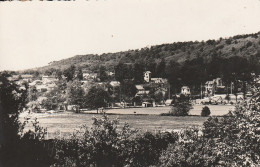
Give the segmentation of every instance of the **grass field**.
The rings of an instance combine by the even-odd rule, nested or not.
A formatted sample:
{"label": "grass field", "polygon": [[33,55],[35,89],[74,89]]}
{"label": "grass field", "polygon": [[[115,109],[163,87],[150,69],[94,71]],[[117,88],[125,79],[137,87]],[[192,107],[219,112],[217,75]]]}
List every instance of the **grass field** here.
{"label": "grass field", "polygon": [[[168,107],[158,107],[140,108],[134,108],[116,109],[110,109],[106,110],[106,113],[117,114],[142,114],[155,115],[159,115],[162,113],[166,113],[170,111],[171,107],[167,106]],[[227,111],[234,109],[234,106],[226,105],[209,105],[208,107],[210,108],[212,117],[213,116],[220,116],[225,114],[229,112]],[[190,110],[189,114],[192,115],[200,115],[201,111],[204,106],[205,105],[195,105],[194,104],[193,109]],[[96,113],[96,111],[88,111],[85,113]]]}
{"label": "grass field", "polygon": [[[121,127],[125,122],[129,123],[131,127],[140,129],[145,130],[151,131],[180,129],[192,126],[202,126],[207,117],[199,117],[203,105],[195,105],[190,112],[190,116],[182,117],[162,116],[158,115],[161,113],[165,113],[169,111],[170,107],[141,108],[114,109],[107,110],[105,111],[109,114],[109,118],[112,119],[118,118],[120,122]],[[95,110],[78,114],[70,112],[64,112],[49,114],[46,113],[42,114],[33,114],[32,118],[36,116],[41,126],[47,128],[49,134],[49,138],[59,135],[60,132],[65,136],[71,133],[76,129],[78,129],[80,125],[85,124],[90,127],[92,124],[92,117],[102,117],[98,113],[97,115]],[[213,105],[209,107],[211,111],[211,115],[221,115],[226,114],[229,110],[235,108],[232,106],[217,106]],[[30,125],[26,128],[32,128]]]}

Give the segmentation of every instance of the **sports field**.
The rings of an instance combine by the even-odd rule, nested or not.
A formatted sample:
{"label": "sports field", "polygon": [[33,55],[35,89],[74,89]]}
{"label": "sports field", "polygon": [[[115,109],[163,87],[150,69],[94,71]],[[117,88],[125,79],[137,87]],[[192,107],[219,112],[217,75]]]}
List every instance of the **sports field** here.
{"label": "sports field", "polygon": [[[181,117],[165,116],[161,116],[158,114],[168,112],[170,109],[170,107],[161,107],[141,108],[137,108],[115,109],[105,110],[108,115],[109,113],[109,118],[112,119],[118,118],[120,122],[121,127],[125,122],[129,123],[131,127],[140,129],[146,131],[150,131],[167,130],[167,131],[185,128],[195,126],[202,126],[207,117],[199,117],[203,105],[195,105],[190,112],[191,116]],[[101,114],[96,114],[96,110],[91,111],[87,111],[83,113],[78,114],[70,112],[61,112],[49,114],[48,113],[32,114],[31,119],[37,118],[40,123],[41,127],[46,127],[48,131],[48,138],[51,138],[59,136],[66,137],[81,125],[85,124],[90,127],[92,124],[92,117],[101,117]],[[211,105],[209,107],[211,111],[211,115],[220,116],[226,114],[229,110],[234,109],[234,106],[229,106]],[[30,125],[26,128],[33,128]],[[21,117],[25,116],[24,113]]]}

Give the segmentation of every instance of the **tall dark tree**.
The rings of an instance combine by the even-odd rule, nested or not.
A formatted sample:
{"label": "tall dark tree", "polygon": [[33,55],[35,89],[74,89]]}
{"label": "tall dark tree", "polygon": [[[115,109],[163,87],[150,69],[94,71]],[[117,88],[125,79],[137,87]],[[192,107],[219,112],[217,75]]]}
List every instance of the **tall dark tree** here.
{"label": "tall dark tree", "polygon": [[22,111],[25,106],[26,102],[26,98],[27,90],[20,89],[14,82],[8,80],[7,77],[9,77],[8,73],[4,72],[0,72],[0,147],[0,166],[50,166],[53,162],[44,148],[41,141],[44,136],[43,128],[39,127],[37,123],[33,123],[35,130],[31,130],[25,133],[24,129],[26,123],[20,122],[19,115]]}
{"label": "tall dark tree", "polygon": [[33,86],[29,88],[28,93],[28,97],[27,95],[29,103],[30,101],[34,101],[37,100],[39,92],[38,94],[38,91],[37,91],[35,86]]}
{"label": "tall dark tree", "polygon": [[75,75],[75,79],[82,80],[83,80],[83,73],[81,68],[78,68],[75,73],[77,73]]}
{"label": "tall dark tree", "polygon": [[74,65],[71,65],[71,66],[63,71],[64,76],[65,76],[67,81],[72,81],[74,77],[76,68]]}
{"label": "tall dark tree", "polygon": [[135,95],[136,95],[137,91],[137,90],[133,81],[127,80],[125,81],[121,84],[121,100],[128,101],[126,102],[131,102]]}
{"label": "tall dark tree", "polygon": [[59,79],[60,81],[62,78],[62,71],[59,69],[58,68],[55,74],[55,77]]}
{"label": "tall dark tree", "polygon": [[178,93],[179,89],[180,91],[181,86],[184,86],[181,83],[181,78],[180,73],[181,65],[178,63],[174,61],[170,61],[166,68],[166,73],[168,80],[168,81],[170,85],[170,90],[171,92],[169,93],[174,93],[172,94]]}
{"label": "tall dark tree", "polygon": [[64,88],[61,87],[58,87],[54,88],[54,89],[50,91],[45,93],[44,96],[45,97],[47,97],[47,99],[43,100],[41,106],[46,109],[49,110],[53,110],[57,109],[61,106],[64,106],[64,103],[66,99],[66,95],[64,94],[62,89]]}
{"label": "tall dark tree", "polygon": [[70,82],[67,84],[66,95],[66,102],[67,100],[68,104],[75,105],[80,105],[78,106],[83,107],[83,99],[85,94],[83,88],[81,86],[81,82],[76,80],[72,82]]}
{"label": "tall dark tree", "polygon": [[0,143],[6,143],[11,142],[18,139],[19,137],[18,133],[20,129],[19,125],[20,123],[18,118],[19,114],[25,106],[26,100],[26,91],[24,90],[20,90],[18,86],[13,82],[12,82],[7,79],[7,78],[11,76],[6,72],[1,72],[0,75],[0,119],[1,127],[0,125],[1,130],[0,137]]}
{"label": "tall dark tree", "polygon": [[115,66],[115,79],[118,81],[123,82],[124,80],[125,78],[126,80],[126,76],[128,72],[127,73],[128,68],[127,70],[127,65],[120,62],[119,63],[119,64]]}
{"label": "tall dark tree", "polygon": [[104,90],[105,89],[99,87],[93,86],[89,91],[86,96],[85,102],[88,107],[93,109],[97,109],[97,114],[98,112],[98,108],[105,107],[106,107],[106,106],[109,101],[109,96],[108,92]]}
{"label": "tall dark tree", "polygon": [[150,58],[146,60],[145,71],[150,71],[153,78],[154,77],[156,76],[156,61],[155,63],[154,59]]}
{"label": "tall dark tree", "polygon": [[133,67],[133,73],[134,81],[136,84],[140,84],[144,82],[144,68],[145,64],[142,62],[136,62]]}
{"label": "tall dark tree", "polygon": [[156,71],[157,77],[166,78],[166,64],[164,58],[162,58],[162,59],[159,63],[156,68]]}
{"label": "tall dark tree", "polygon": [[104,66],[100,66],[98,73],[98,77],[102,83],[103,82],[106,81],[108,78],[108,76],[106,72],[106,68]]}

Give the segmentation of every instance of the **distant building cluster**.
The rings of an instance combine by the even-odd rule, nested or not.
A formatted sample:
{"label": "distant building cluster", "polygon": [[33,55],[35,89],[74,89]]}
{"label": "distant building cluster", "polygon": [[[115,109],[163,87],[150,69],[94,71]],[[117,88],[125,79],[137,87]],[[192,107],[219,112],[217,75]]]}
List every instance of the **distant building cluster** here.
{"label": "distant building cluster", "polygon": [[[141,106],[145,107],[161,105],[170,105],[175,97],[180,97],[180,95],[188,96],[193,98],[195,96],[196,99],[200,99],[199,102],[204,104],[211,103],[224,103],[235,102],[244,100],[245,96],[249,96],[253,93],[248,92],[247,83],[238,80],[236,83],[232,82],[227,84],[223,82],[222,78],[217,78],[207,81],[203,84],[201,84],[200,95],[193,94],[192,88],[186,85],[182,85],[180,89],[175,94],[171,94],[171,87],[166,78],[152,78],[152,72],[146,70],[143,74],[143,83],[133,85],[136,91],[132,100],[135,106],[138,102]],[[115,104],[109,104],[110,106],[119,107],[123,107],[133,105],[129,101],[128,97],[123,97],[121,94],[123,88],[120,82],[114,79],[115,74],[112,72],[106,72],[106,75],[111,78],[105,82],[101,82],[98,73],[93,73],[83,70],[82,71],[82,75],[83,77],[80,81],[85,92],[89,89],[89,85],[93,84],[100,87],[111,94],[112,97],[117,100],[113,102]],[[20,85],[20,89],[26,89],[24,83],[24,82],[28,83],[29,88],[33,87],[40,93],[49,92],[53,90],[58,87],[56,82],[60,79],[66,80],[66,78],[63,74],[59,79],[55,76],[51,75],[45,75],[39,76],[35,78],[33,75],[27,74],[23,74],[19,75],[13,75],[7,79],[17,82],[16,84]],[[260,76],[256,76],[252,75],[254,78],[254,82],[260,83]],[[78,76],[74,76],[75,79]]]}

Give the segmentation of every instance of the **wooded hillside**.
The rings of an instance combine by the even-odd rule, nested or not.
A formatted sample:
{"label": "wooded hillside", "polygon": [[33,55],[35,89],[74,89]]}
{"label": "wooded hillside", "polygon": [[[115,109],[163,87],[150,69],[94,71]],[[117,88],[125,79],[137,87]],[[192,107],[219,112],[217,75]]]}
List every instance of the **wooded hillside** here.
{"label": "wooded hillside", "polygon": [[146,62],[151,61],[159,62],[163,57],[166,61],[167,64],[172,60],[179,63],[182,63],[186,60],[191,60],[195,58],[203,58],[203,62],[210,62],[213,57],[229,58],[235,56],[243,57],[248,59],[260,53],[260,32],[253,34],[239,35],[225,39],[221,38],[217,40],[212,40],[197,42],[199,41],[182,42],[178,42],[170,44],[165,44],[153,46],[135,50],[124,51],[115,53],[106,53],[99,55],[88,54],[86,55],[78,55],[70,58],[52,62],[48,66],[37,68],[37,70],[42,71],[52,68],[56,68],[63,69],[67,68],[72,65],[80,67],[85,68],[91,71],[94,71],[98,69],[99,65],[103,65],[109,70],[113,70],[115,65],[116,65],[120,62],[125,63],[132,63],[140,61],[144,61]]}

